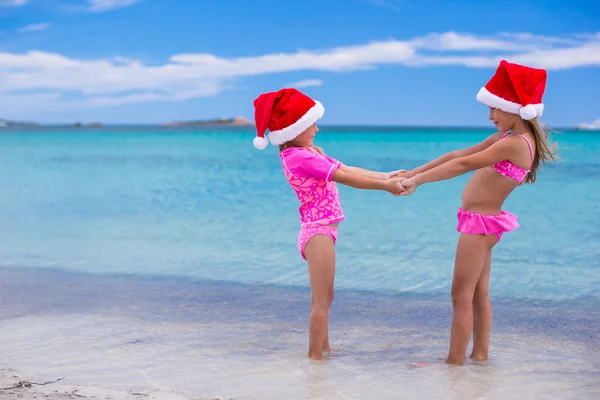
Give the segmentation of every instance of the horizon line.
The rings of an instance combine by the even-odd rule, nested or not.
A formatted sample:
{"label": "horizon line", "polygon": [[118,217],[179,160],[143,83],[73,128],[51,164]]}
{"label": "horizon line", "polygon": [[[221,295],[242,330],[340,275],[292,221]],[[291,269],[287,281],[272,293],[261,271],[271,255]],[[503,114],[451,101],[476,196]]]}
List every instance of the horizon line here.
{"label": "horizon line", "polygon": [[[211,124],[167,125],[162,123],[100,123],[96,122],[88,123],[81,123],[78,126],[73,123],[32,123],[24,122],[0,127],[0,132],[2,129],[21,128],[60,128],[83,129],[94,129],[99,130],[105,128],[132,127],[147,127],[169,129],[211,128],[248,129],[255,129],[255,124],[247,125]],[[324,129],[341,128],[400,129],[406,130],[411,129],[421,130],[425,129],[444,130],[458,129],[479,130],[495,130],[494,126],[464,125],[405,125],[383,124],[320,124],[319,127]],[[549,128],[552,130],[566,130],[593,131],[595,130],[581,129],[576,126],[553,126]]]}

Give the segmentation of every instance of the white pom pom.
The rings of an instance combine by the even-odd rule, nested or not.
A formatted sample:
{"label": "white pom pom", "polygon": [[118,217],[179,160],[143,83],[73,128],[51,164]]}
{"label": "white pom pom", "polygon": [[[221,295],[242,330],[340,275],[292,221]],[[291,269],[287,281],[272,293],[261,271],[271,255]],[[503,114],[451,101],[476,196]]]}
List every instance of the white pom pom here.
{"label": "white pom pom", "polygon": [[537,112],[536,107],[532,104],[530,104],[526,106],[521,108],[519,112],[520,116],[525,120],[531,120],[537,117]]}
{"label": "white pom pom", "polygon": [[260,150],[263,150],[267,148],[269,143],[268,139],[265,137],[260,137],[258,136],[253,139],[253,143],[254,147]]}

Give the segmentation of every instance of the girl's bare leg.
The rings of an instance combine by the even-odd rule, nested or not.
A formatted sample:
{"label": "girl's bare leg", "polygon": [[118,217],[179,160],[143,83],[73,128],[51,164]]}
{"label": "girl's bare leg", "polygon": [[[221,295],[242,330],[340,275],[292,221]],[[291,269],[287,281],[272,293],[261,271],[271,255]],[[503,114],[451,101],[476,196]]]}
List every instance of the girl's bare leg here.
{"label": "girl's bare leg", "polygon": [[484,265],[484,267],[476,286],[473,301],[473,349],[470,358],[479,361],[488,360],[489,354],[489,344],[492,325],[492,309],[489,294],[489,282],[491,266],[492,250],[490,249]]}
{"label": "girl's bare leg", "polygon": [[308,266],[312,295],[312,303],[309,322],[309,348],[308,355],[310,359],[319,360],[323,358],[323,351],[328,351],[328,318],[329,310],[333,300],[334,281],[335,273],[335,249],[333,241],[330,237],[323,235],[316,235],[310,239],[305,247],[304,252],[308,262]]}
{"label": "girl's bare leg", "polygon": [[[328,325],[328,319],[327,321],[326,334],[323,345],[323,351],[324,353],[328,353],[331,352],[330,344],[329,344]],[[311,292],[311,310],[314,303],[314,296]]]}
{"label": "girl's bare leg", "polygon": [[495,236],[490,236],[461,234],[458,242],[455,263],[451,294],[452,296],[453,312],[449,353],[446,362],[449,364],[460,365],[464,363],[466,352],[473,328],[473,301],[475,289],[481,275],[490,250],[495,243]]}

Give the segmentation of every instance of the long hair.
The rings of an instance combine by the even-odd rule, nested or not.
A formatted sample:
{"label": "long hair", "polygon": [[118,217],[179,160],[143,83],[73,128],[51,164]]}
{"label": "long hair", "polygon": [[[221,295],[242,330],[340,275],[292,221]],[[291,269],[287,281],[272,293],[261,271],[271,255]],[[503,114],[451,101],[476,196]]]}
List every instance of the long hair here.
{"label": "long hair", "polygon": [[549,134],[550,132],[547,126],[543,127],[537,119],[534,119],[525,121],[532,132],[535,140],[535,148],[532,166],[531,165],[531,170],[527,175],[524,182],[525,183],[533,184],[536,180],[538,168],[546,164],[551,161],[556,161],[558,157],[557,152],[557,145],[549,142]]}
{"label": "long hair", "polygon": [[[308,149],[310,148],[306,146],[298,143],[293,140],[285,143],[281,145],[279,145],[279,149],[280,153],[287,149],[287,148],[296,147],[303,147]],[[312,148],[322,155],[324,154],[324,153],[323,149],[317,146],[312,146]]]}

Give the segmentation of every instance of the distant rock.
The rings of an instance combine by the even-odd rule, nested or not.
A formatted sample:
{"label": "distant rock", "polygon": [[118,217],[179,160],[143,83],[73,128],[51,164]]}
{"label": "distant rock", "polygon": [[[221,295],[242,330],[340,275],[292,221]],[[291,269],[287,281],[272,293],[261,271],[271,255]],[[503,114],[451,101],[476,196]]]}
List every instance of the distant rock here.
{"label": "distant rock", "polygon": [[251,126],[252,124],[249,120],[243,117],[238,117],[234,118],[221,119],[207,120],[183,121],[174,121],[164,124],[166,126],[217,126],[215,125],[224,126]]}
{"label": "distant rock", "polygon": [[80,122],[75,122],[70,125],[70,127],[75,128],[102,128],[104,125],[102,123],[98,122],[94,122],[85,124]]}
{"label": "distant rock", "polygon": [[234,118],[232,122],[232,125],[243,126],[252,126],[253,124],[247,119],[243,117],[239,117]]}

